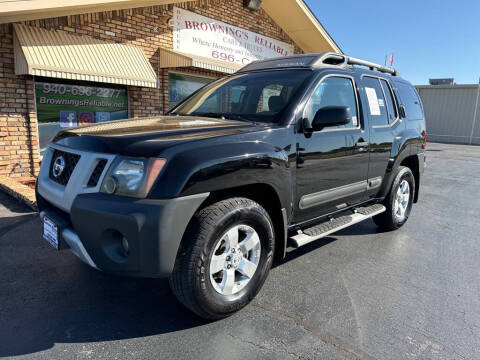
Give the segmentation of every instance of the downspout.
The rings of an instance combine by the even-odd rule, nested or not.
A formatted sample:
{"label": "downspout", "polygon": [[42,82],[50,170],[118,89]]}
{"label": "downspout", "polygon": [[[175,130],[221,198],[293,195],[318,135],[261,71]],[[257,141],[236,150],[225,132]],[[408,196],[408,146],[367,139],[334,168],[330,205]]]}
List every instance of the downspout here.
{"label": "downspout", "polygon": [[479,78],[479,83],[477,89],[477,95],[475,105],[474,113],[473,118],[469,144],[471,145],[473,141],[473,138],[476,121],[478,104],[479,100],[480,92],[480,80]]}

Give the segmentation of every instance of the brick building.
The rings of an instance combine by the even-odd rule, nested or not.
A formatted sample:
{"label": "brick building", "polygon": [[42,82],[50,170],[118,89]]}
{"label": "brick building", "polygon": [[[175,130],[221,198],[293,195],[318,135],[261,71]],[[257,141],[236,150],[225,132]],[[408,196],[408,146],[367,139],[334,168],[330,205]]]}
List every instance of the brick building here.
{"label": "brick building", "polygon": [[302,0],[201,0],[180,2],[172,0],[69,0],[67,5],[59,5],[61,1],[43,0],[5,2],[0,10],[0,176],[28,177],[37,175],[43,150],[52,137],[62,128],[88,123],[163,114],[190,93],[213,79],[235,71],[245,64],[253,60],[304,52],[341,51]]}

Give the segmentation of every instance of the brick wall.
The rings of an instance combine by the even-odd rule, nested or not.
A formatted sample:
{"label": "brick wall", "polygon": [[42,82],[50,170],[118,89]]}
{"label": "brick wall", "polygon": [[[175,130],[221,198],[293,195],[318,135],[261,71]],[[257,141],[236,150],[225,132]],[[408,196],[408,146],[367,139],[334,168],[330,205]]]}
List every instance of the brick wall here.
{"label": "brick wall", "polygon": [[28,177],[37,173],[39,165],[36,112],[35,113],[33,78],[28,76],[18,76],[14,74],[13,55],[13,37],[11,25],[0,25],[0,176]]}
{"label": "brick wall", "polygon": [[[108,41],[128,44],[141,48],[145,53],[158,75],[160,85],[158,89],[135,87],[129,87],[128,92],[131,117],[141,117],[162,114],[168,109],[168,71],[172,70],[207,76],[220,77],[220,73],[189,68],[169,69],[160,69],[158,62],[159,48],[172,48],[173,36],[172,29],[168,27],[167,21],[173,14],[173,4],[132,9],[87,14],[23,22],[26,25],[90,36]],[[13,61],[13,30],[11,25],[0,25],[0,176],[27,176],[38,173],[39,161],[37,124],[35,110],[33,87],[33,76],[15,76]],[[292,44],[294,43],[268,16],[263,10],[253,12],[243,7],[243,0],[199,0],[175,4],[175,6],[237,26]],[[302,53],[299,48],[295,45],[295,52]],[[106,32],[115,33],[110,36]]]}

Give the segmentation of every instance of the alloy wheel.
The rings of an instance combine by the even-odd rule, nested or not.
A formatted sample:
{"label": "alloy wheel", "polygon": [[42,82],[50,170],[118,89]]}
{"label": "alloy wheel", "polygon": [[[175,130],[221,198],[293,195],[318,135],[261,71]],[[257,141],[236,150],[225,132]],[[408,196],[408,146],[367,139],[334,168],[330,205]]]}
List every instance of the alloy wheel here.
{"label": "alloy wheel", "polygon": [[407,210],[409,205],[410,197],[410,186],[407,180],[403,179],[401,182],[397,190],[394,201],[394,212],[396,219],[400,222],[404,221],[407,215]]}
{"label": "alloy wheel", "polygon": [[209,272],[211,284],[217,292],[223,295],[233,295],[239,292],[248,284],[255,274],[260,261],[261,247],[260,239],[256,231],[251,227],[247,225],[235,225],[223,234],[217,243],[215,247],[209,263]]}

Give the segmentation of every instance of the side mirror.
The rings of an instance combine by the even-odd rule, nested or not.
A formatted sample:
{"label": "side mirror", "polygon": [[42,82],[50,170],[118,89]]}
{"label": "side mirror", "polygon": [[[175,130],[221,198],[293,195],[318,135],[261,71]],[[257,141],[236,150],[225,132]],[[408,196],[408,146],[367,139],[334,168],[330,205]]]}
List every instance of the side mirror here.
{"label": "side mirror", "polygon": [[321,108],[317,111],[315,115],[312,123],[312,127],[314,131],[318,131],[326,127],[336,126],[349,124],[351,122],[352,118],[348,107],[342,106],[329,106]]}

